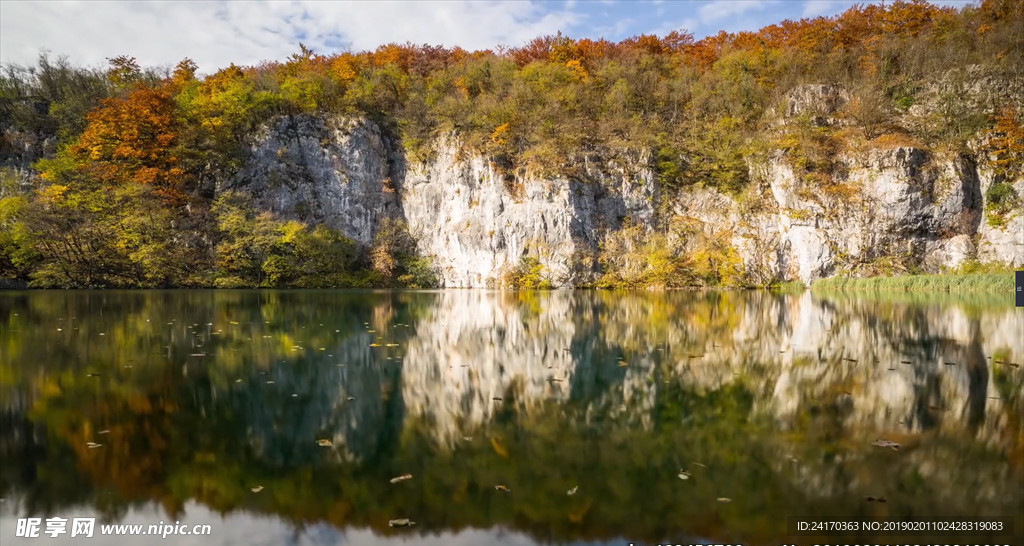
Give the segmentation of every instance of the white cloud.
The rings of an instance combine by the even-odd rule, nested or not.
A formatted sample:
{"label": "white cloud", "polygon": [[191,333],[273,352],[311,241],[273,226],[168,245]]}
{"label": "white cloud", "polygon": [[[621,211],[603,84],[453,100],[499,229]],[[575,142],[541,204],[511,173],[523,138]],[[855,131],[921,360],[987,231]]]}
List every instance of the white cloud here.
{"label": "white cloud", "polygon": [[848,0],[809,0],[805,3],[802,15],[808,18],[824,15],[831,15],[832,13],[840,11],[852,5]]}
{"label": "white cloud", "polygon": [[716,0],[702,5],[698,11],[701,23],[705,25],[728,18],[732,18],[746,13],[750,11],[760,11],[773,4],[779,3],[776,0]]}
{"label": "white cloud", "polygon": [[653,33],[660,36],[665,36],[674,31],[684,31],[692,33],[700,26],[699,21],[693,18],[686,18],[679,21],[667,21],[654,29]]}
{"label": "white cloud", "polygon": [[355,50],[373,49],[388,42],[441,44],[469,49],[489,49],[501,44],[518,45],[543,34],[569,30],[583,18],[567,8],[557,9],[532,1],[507,0],[432,2],[334,2],[310,0],[282,2],[252,1],[135,2],[105,1],[32,2],[0,0],[0,61],[31,64],[42,49],[69,56],[73,63],[102,66],[107,58],[125,54],[136,57],[144,66],[171,65],[186,57],[194,59],[204,73],[232,64],[250,65],[265,60],[281,60],[297,50],[300,41],[319,52],[329,53],[345,43]]}

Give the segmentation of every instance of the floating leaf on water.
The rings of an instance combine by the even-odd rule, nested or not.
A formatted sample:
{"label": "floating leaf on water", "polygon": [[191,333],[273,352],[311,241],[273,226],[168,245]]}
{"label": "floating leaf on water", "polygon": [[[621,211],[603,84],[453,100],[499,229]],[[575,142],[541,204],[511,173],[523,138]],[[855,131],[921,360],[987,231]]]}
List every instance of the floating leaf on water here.
{"label": "floating leaf on water", "polygon": [[894,450],[899,450],[901,444],[897,442],[890,441],[882,439],[879,439],[872,443],[872,445],[885,448],[890,448]]}
{"label": "floating leaf on water", "polygon": [[504,400],[500,397],[493,397],[493,400],[496,401],[501,401]]}
{"label": "floating leaf on water", "polygon": [[403,474],[403,475],[392,478],[389,482],[393,484],[408,480],[413,478],[414,477],[410,474]]}
{"label": "floating leaf on water", "polygon": [[866,499],[867,502],[876,502],[883,503],[887,502],[885,498],[883,497],[878,497],[868,496]]}
{"label": "floating leaf on water", "polygon": [[356,398],[350,396],[345,399],[348,401],[354,401],[355,399]]}
{"label": "floating leaf on water", "polygon": [[242,383],[242,378],[241,380],[240,378],[235,380],[235,383]]}
{"label": "floating leaf on water", "polygon": [[620,361],[618,364],[619,367],[624,367],[628,366],[628,363],[624,361]]}
{"label": "floating leaf on water", "polygon": [[87,448],[92,449],[94,449],[102,446],[103,444],[92,442],[87,442],[86,444]]}
{"label": "floating leaf on water", "polygon": [[261,485],[259,485],[257,486],[252,488],[251,491],[254,493],[259,493],[265,488]]}
{"label": "floating leaf on water", "polygon": [[103,429],[105,430],[98,431],[97,434],[109,434],[111,430],[107,429]]}
{"label": "floating leaf on water", "polygon": [[471,441],[472,439],[472,437],[470,436],[464,436],[461,438],[465,441]]}
{"label": "floating leaf on water", "polygon": [[368,346],[373,347],[380,347],[382,346],[378,343],[372,343]]}
{"label": "floating leaf on water", "polygon": [[495,491],[510,493],[511,491],[509,488],[502,484],[495,485]]}
{"label": "floating leaf on water", "polygon": [[236,321],[230,321],[230,324],[234,325],[238,325],[240,323]]}
{"label": "floating leaf on water", "polygon": [[332,441],[328,439],[319,439],[317,442],[318,445],[322,447],[332,447],[333,445]]}
{"label": "floating leaf on water", "polygon": [[203,357],[207,356],[206,353],[194,353],[189,355],[191,357]]}
{"label": "floating leaf on water", "polygon": [[368,333],[374,333],[377,331],[375,330],[368,330]]}
{"label": "floating leaf on water", "polygon": [[576,494],[576,493],[578,490],[579,486],[577,485],[567,491],[567,495],[571,496]]}
{"label": "floating leaf on water", "polygon": [[497,437],[491,437],[490,442],[496,454],[502,457],[508,457],[509,455],[507,449]]}
{"label": "floating leaf on water", "polygon": [[682,480],[686,480],[690,479],[690,473],[686,471],[681,470],[679,474],[678,473],[678,478]]}
{"label": "floating leaf on water", "polygon": [[717,500],[719,502],[727,503],[732,502],[732,499],[727,497],[718,497]]}
{"label": "floating leaf on water", "polygon": [[276,382],[273,380],[270,380],[266,381],[266,384],[273,384]]}
{"label": "floating leaf on water", "polygon": [[397,519],[393,519],[388,521],[389,527],[405,527],[415,525],[416,523],[407,518],[401,518]]}
{"label": "floating leaf on water", "polygon": [[396,343],[389,343],[384,345],[387,347],[396,347],[400,344]]}
{"label": "floating leaf on water", "polygon": [[292,395],[291,393],[291,397],[298,397],[298,394],[297,393],[293,393]]}
{"label": "floating leaf on water", "polygon": [[691,462],[692,465],[707,469],[706,468],[708,467],[706,465],[698,462]]}

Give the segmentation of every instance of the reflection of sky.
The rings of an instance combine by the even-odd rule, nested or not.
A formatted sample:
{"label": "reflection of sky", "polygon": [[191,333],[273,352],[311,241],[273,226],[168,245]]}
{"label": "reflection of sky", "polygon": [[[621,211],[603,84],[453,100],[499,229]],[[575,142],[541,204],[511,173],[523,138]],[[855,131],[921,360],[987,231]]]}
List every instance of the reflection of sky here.
{"label": "reflection of sky", "polygon": [[[298,529],[279,519],[239,513],[222,516],[196,503],[186,503],[184,516],[178,521],[187,526],[209,524],[212,528],[212,536],[169,536],[162,541],[151,537],[106,536],[99,533],[101,522],[97,521],[94,535],[91,539],[71,538],[67,533],[54,538],[44,534],[46,517],[96,517],[96,512],[87,508],[55,514],[38,515],[44,519],[39,538],[16,538],[17,515],[11,513],[5,502],[0,512],[0,544],[6,546],[29,545],[42,545],[145,546],[156,543],[171,546],[208,546],[215,544],[226,546],[269,546],[290,545],[299,546],[411,544],[429,546],[435,545],[460,546],[497,544],[511,546],[522,546],[539,544],[523,534],[502,529],[478,530],[466,530],[455,533],[420,534],[413,528],[396,532],[394,537],[380,536],[367,529],[352,529],[340,531],[330,525],[320,524]],[[130,510],[119,523],[148,525],[166,521],[166,515],[158,505]],[[609,542],[575,542],[569,544],[623,544],[624,540]]]}

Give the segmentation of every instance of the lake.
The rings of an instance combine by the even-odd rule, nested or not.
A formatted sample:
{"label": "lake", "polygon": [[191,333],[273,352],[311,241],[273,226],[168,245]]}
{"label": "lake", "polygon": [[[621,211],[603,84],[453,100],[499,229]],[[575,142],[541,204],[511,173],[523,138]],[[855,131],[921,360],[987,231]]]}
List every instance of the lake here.
{"label": "lake", "polygon": [[[742,544],[903,542],[982,540],[1000,544],[1024,544],[1024,310],[1013,308],[1012,296],[884,296],[769,292],[229,291],[0,291],[0,543],[10,544],[78,544],[70,534],[73,518],[96,518],[92,544],[150,544],[153,538],[103,535],[102,524],[172,524],[176,530],[209,524],[210,536],[171,534],[161,544],[637,544],[708,542]],[[955,539],[931,533],[898,536],[864,529],[794,537],[796,520],[877,522],[937,518],[1009,517],[1012,531],[970,533]],[[17,538],[31,517],[40,518],[39,538]],[[45,534],[49,517],[67,519],[67,533]]]}

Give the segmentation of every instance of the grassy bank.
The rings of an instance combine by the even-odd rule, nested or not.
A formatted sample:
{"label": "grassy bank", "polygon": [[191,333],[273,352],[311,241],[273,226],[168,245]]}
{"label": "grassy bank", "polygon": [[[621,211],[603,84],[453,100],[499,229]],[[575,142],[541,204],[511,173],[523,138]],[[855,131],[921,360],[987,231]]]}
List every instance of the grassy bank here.
{"label": "grassy bank", "polygon": [[812,285],[814,291],[837,291],[854,290],[903,292],[908,291],[964,292],[1012,293],[1014,285],[1014,272],[1008,271],[995,273],[978,273],[962,274],[958,273],[883,277],[853,278],[836,277],[816,280]]}

